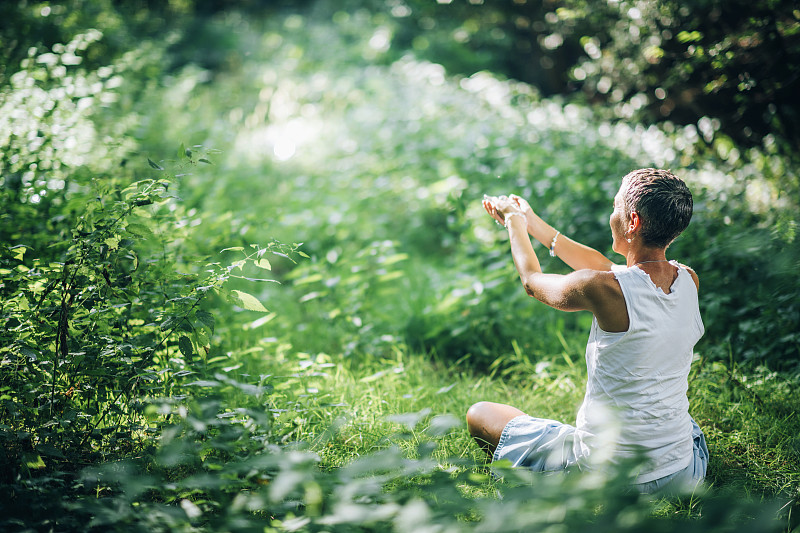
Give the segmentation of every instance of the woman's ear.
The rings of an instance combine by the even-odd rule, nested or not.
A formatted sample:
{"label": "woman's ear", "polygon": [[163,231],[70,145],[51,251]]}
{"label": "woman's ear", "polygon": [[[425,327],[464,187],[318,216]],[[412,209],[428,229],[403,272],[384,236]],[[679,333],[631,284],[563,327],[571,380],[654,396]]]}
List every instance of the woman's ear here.
{"label": "woman's ear", "polygon": [[630,217],[628,231],[629,233],[633,233],[640,229],[641,225],[641,219],[637,212],[631,212]]}

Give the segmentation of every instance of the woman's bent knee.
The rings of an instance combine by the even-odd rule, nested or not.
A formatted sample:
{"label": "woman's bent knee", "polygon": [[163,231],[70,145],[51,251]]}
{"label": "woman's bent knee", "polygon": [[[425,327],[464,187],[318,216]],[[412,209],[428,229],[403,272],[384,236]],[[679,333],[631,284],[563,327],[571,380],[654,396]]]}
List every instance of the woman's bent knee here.
{"label": "woman's bent knee", "polygon": [[466,414],[466,420],[470,433],[474,436],[476,431],[485,424],[485,419],[490,408],[491,403],[489,402],[481,401],[471,405]]}
{"label": "woman's bent knee", "polygon": [[525,413],[515,407],[503,404],[485,401],[481,401],[472,405],[467,412],[466,418],[468,427],[471,435],[485,438],[489,435],[492,441],[498,439],[500,434],[508,422],[514,418]]}
{"label": "woman's bent knee", "polygon": [[509,405],[485,401],[474,403],[468,410],[466,416],[469,433],[490,457],[494,452],[507,423],[514,418],[525,413]]}

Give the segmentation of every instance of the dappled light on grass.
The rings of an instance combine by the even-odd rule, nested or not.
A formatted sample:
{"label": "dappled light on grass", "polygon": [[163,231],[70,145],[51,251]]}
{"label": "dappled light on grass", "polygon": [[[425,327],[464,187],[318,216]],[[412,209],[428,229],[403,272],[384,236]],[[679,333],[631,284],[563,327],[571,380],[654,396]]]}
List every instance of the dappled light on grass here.
{"label": "dappled light on grass", "polygon": [[[169,520],[172,524],[209,528],[235,521],[239,529],[268,523],[280,530],[349,530],[353,528],[411,530],[423,527],[462,531],[516,531],[533,529],[580,530],[590,523],[595,531],[674,531],[676,527],[691,532],[738,530],[742,523],[761,531],[780,531],[779,525],[772,519],[778,504],[754,504],[697,490],[676,498],[642,496],[627,488],[628,469],[545,475],[495,465],[489,470],[449,449],[454,440],[465,445],[457,417],[435,416],[430,408],[367,405],[370,399],[353,394],[360,386],[348,383],[356,374],[338,372],[332,381],[319,378],[319,382],[347,400],[345,415],[333,421],[328,411],[289,388],[264,386],[281,383],[271,376],[257,388],[227,377],[206,385],[207,397],[189,402],[189,409],[167,404],[175,419],[165,430],[153,463],[146,473],[136,461],[89,469],[81,477],[87,487],[101,487],[108,495],[90,502],[97,527],[136,519],[132,509],[145,508],[149,519]],[[282,413],[283,419],[272,420],[257,407],[264,401],[274,401],[282,396],[299,400],[293,413]],[[324,424],[301,426],[294,445],[272,446],[285,431],[298,431],[297,417],[323,416]],[[414,383],[427,382],[427,365],[421,356],[407,357],[407,379]],[[403,381],[389,371],[384,396],[394,403]],[[240,408],[234,413],[224,410],[220,394],[236,390]],[[359,452],[335,468],[318,466],[354,448]],[[160,486],[161,501],[148,501],[146,492]],[[306,377],[320,369],[316,363],[304,366]],[[470,378],[456,380],[456,390],[469,385]],[[349,426],[363,421],[365,432],[353,431]],[[284,383],[299,385],[305,376],[298,375]],[[183,513],[176,513],[168,502],[177,502]],[[362,440],[354,445],[353,436],[361,432]]]}
{"label": "dappled light on grass", "polygon": [[313,149],[313,142],[322,128],[322,124],[314,124],[307,119],[298,118],[292,120],[281,126],[271,126],[264,132],[265,144],[272,147],[273,156],[279,161],[286,161],[293,157],[300,150],[299,156],[307,161],[311,155],[309,148]]}
{"label": "dappled light on grass", "polygon": [[264,158],[272,156],[279,162],[288,161],[299,152],[299,157],[305,165],[320,164],[326,155],[321,138],[326,126],[324,116],[320,116],[320,107],[314,101],[317,93],[327,91],[328,78],[321,75],[314,78],[309,87],[293,82],[290,72],[279,72],[277,76],[265,74],[262,79],[276,82],[262,87],[253,86],[252,90],[258,91],[258,103],[252,113],[244,121],[245,128],[237,128],[234,157],[244,157],[252,164],[265,164]]}

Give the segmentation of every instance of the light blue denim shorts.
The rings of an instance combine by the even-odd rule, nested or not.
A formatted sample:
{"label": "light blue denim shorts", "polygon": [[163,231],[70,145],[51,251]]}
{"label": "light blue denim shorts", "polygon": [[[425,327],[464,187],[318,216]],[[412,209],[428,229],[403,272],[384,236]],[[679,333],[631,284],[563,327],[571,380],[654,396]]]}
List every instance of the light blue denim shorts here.
{"label": "light blue denim shorts", "polygon": [[[573,444],[576,430],[574,426],[552,420],[520,415],[511,420],[503,430],[492,461],[509,460],[514,467],[524,467],[539,472],[565,471],[578,464],[579,458],[575,454]],[[633,484],[634,488],[643,493],[692,490],[705,478],[708,462],[708,450],[704,435],[696,422],[692,418],[693,455],[690,464],[684,469],[659,479],[644,483]]]}

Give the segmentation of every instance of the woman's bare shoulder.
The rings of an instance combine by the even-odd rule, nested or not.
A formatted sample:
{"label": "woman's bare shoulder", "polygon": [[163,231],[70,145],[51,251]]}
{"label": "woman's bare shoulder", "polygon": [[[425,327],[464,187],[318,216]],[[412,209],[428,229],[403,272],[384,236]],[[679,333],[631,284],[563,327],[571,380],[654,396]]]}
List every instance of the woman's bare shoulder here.
{"label": "woman's bare shoulder", "polygon": [[622,294],[622,290],[617,277],[617,272],[600,270],[581,270],[583,271],[576,271],[581,273],[585,284],[593,292],[595,296],[602,299],[606,298],[610,295]]}
{"label": "woman's bare shoulder", "polygon": [[629,321],[625,300],[621,286],[617,278],[618,272],[610,271],[592,271],[586,274],[590,284],[592,297],[594,304],[592,311],[596,318],[600,327],[606,332],[617,332],[628,331]]}
{"label": "woman's bare shoulder", "polygon": [[679,266],[684,269],[688,271],[692,278],[698,290],[699,290],[699,278],[696,272],[690,267],[681,263],[678,263]]}

